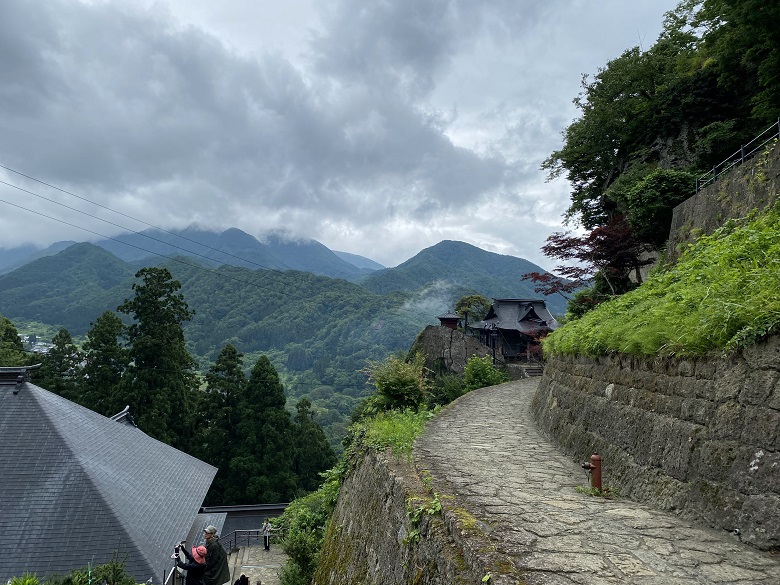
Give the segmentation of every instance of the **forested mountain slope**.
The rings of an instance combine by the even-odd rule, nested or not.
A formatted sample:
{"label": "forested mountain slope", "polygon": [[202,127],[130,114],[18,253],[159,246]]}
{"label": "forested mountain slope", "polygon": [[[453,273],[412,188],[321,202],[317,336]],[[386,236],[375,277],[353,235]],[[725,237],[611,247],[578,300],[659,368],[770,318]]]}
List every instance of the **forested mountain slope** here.
{"label": "forested mountain slope", "polygon": [[[396,267],[374,272],[357,281],[368,289],[377,293],[386,293],[394,291],[415,291],[441,282],[451,287],[450,297],[457,299],[464,294],[477,292],[489,298],[539,298],[539,294],[534,292],[532,282],[520,280],[523,274],[536,271],[543,272],[542,268],[524,259],[485,251],[464,242],[445,240],[422,251],[412,258]],[[566,301],[561,295],[550,295],[545,298],[552,313],[561,315],[566,309]]]}
{"label": "forested mountain slope", "polygon": [[65,327],[75,335],[84,334],[93,320],[106,310],[115,310],[118,304],[130,294],[130,287],[135,271],[132,267],[101,248],[87,243],[73,245],[56,255],[41,258],[7,274],[0,275],[0,313],[12,319],[17,318]]}
{"label": "forested mountain slope", "polygon": [[[457,299],[468,291],[496,297],[537,297],[519,278],[525,272],[540,268],[522,259],[485,252],[462,242],[445,242],[424,251],[397,269],[382,271],[384,280],[373,281],[375,290],[348,281],[295,270],[268,270],[224,265],[216,266],[198,258],[160,259],[152,264],[166,267],[181,284],[181,292],[195,316],[184,325],[187,346],[205,371],[227,343],[247,356],[246,363],[251,365],[261,353],[268,355],[282,376],[289,398],[308,398],[314,405],[319,420],[331,438],[341,437],[350,412],[369,391],[363,371],[370,360],[379,360],[396,351],[407,351],[420,329],[437,322],[436,316],[452,309]],[[13,321],[42,323],[66,328],[74,336],[84,336],[103,311],[114,311],[131,294],[139,259],[129,265],[97,245],[77,244],[56,255],[39,259],[0,277],[0,313]],[[237,231],[219,236],[239,250],[247,235]],[[424,288],[438,282],[435,294]]]}

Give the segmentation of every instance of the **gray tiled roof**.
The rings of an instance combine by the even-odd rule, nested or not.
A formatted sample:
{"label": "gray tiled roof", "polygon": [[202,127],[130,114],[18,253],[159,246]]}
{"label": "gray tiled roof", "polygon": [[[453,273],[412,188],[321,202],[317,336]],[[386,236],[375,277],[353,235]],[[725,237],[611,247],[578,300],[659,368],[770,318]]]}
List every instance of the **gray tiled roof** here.
{"label": "gray tiled roof", "polygon": [[216,472],[215,468],[152,438],[136,428],[103,416],[29,383],[22,383],[15,395],[13,386],[0,386],[0,530],[3,534],[4,552],[0,557],[0,582],[26,572],[34,572],[40,577],[109,561],[115,551],[126,560],[126,569],[139,583],[151,578],[160,584],[164,570],[169,570],[171,547],[187,535]]}
{"label": "gray tiled roof", "polygon": [[532,299],[494,299],[494,302],[484,320],[470,325],[474,329],[495,329],[512,330],[531,335],[538,332],[540,326],[552,330],[557,329],[560,325],[547,308],[544,300]]}

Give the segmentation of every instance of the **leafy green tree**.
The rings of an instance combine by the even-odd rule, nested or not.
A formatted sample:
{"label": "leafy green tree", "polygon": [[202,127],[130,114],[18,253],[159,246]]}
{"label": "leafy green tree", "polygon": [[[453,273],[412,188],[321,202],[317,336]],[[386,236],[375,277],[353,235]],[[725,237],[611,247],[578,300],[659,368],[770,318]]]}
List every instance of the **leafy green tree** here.
{"label": "leafy green tree", "polygon": [[489,299],[482,295],[476,294],[462,296],[457,302],[455,306],[455,312],[464,317],[467,325],[471,318],[471,323],[483,320],[490,310],[492,303]]}
{"label": "leafy green tree", "polygon": [[337,458],[320,425],[315,421],[311,402],[304,398],[297,402],[295,420],[295,455],[293,468],[298,478],[298,489],[310,492],[316,490],[321,482],[319,474],[335,465]]}
{"label": "leafy green tree", "polygon": [[181,287],[166,268],[144,268],[135,275],[142,282],[133,284],[134,298],[125,300],[116,310],[133,317],[134,322],[124,331],[132,363],[123,382],[123,399],[130,405],[137,424],[146,433],[175,447],[186,449],[191,433],[197,385],[194,369],[196,364],[186,348],[182,324],[192,318],[193,314],[179,291]]}
{"label": "leafy green tree", "polygon": [[81,389],[83,355],[74,342],[68,330],[63,328],[56,334],[52,340],[53,345],[43,358],[41,362],[41,367],[33,372],[33,381],[38,385],[65,398],[78,402]]}
{"label": "leafy green tree", "polygon": [[780,20],[780,5],[776,2],[768,2],[760,0],[704,0],[701,10],[693,13],[692,24],[703,27],[707,32],[704,38],[704,47],[717,62],[720,75],[719,84],[727,88],[733,88],[744,96],[752,118],[761,124],[770,124],[780,117],[780,34],[778,24]]}
{"label": "leafy green tree", "polygon": [[10,320],[0,315],[0,367],[8,367],[24,365],[28,362],[23,350],[23,345],[16,328]]}
{"label": "leafy green tree", "polygon": [[673,170],[656,169],[635,184],[617,199],[626,209],[627,219],[633,237],[642,242],[650,244],[657,249],[661,248],[668,238],[674,207],[689,198],[695,187],[696,176],[690,172]]}
{"label": "leafy green tree", "polygon": [[121,345],[119,341],[125,327],[118,315],[110,311],[106,311],[93,323],[83,347],[85,360],[83,387],[79,402],[83,405],[106,416],[110,416],[119,412],[126,406],[121,397],[121,385],[123,377],[129,366],[129,354],[126,348]]}
{"label": "leafy green tree", "polygon": [[467,362],[464,372],[464,379],[466,390],[470,391],[475,389],[507,382],[510,378],[507,374],[495,368],[489,356],[479,357],[474,354]]}
{"label": "leafy green tree", "polygon": [[373,362],[367,369],[369,380],[375,385],[376,393],[370,400],[369,409],[378,410],[402,409],[407,408],[417,409],[427,401],[429,392],[429,382],[426,376],[425,357],[423,353],[418,352],[408,360],[395,356],[389,356],[384,362]]}

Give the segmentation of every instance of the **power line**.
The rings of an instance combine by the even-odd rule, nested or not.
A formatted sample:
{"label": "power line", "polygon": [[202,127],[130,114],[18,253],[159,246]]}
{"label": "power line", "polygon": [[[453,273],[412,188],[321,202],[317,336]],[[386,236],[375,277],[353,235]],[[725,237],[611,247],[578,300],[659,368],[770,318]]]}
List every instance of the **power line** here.
{"label": "power line", "polygon": [[[212,247],[142,220],[93,201],[51,184],[1,164],[1,168],[73,197],[155,229],[181,239],[258,267],[270,270],[278,270],[241,257]],[[213,260],[194,251],[171,244],[125,226],[119,225],[45,197],[4,181],[0,181],[4,184],[43,199],[62,206],[136,234],[208,259]]]}
{"label": "power line", "polygon": [[[174,257],[150,250],[134,244],[120,240],[115,237],[109,236],[95,231],[66,221],[0,198],[0,202],[69,226],[98,236],[142,251],[152,255],[156,256],[207,272],[218,275],[243,284],[262,288],[256,283],[242,279],[196,264]],[[0,183],[18,190],[77,212],[81,214],[114,226],[124,229],[130,229],[125,227],[74,208],[65,204],[58,202],[13,184],[0,180]],[[128,230],[136,234],[164,244],[169,245],[184,251],[211,261],[215,260],[202,254],[163,241],[143,233],[132,230]],[[263,269],[281,274],[285,271],[264,266],[228,253],[239,260],[254,264]],[[30,177],[33,180],[45,185],[49,186],[49,184]],[[221,251],[211,247],[202,245],[217,252],[222,253]],[[11,170],[18,173],[18,171],[14,171],[0,164],[0,168]],[[175,236],[182,237],[170,232],[164,230],[160,230]],[[72,196],[94,203],[77,195]],[[56,187],[51,187],[69,194],[70,193]],[[95,203],[97,205],[113,211],[109,208]],[[29,176],[22,173],[18,174],[27,177]],[[188,240],[200,245],[201,244],[192,240]],[[127,216],[134,220],[131,216]],[[403,310],[401,306],[399,309]]]}
{"label": "power line", "polygon": [[235,277],[229,274],[221,272],[201,266],[197,264],[191,263],[176,257],[172,257],[146,249],[137,245],[128,243],[84,227],[73,224],[61,219],[54,217],[45,214],[2,199],[0,199],[0,203],[4,203],[23,210],[84,231],[135,248],[153,255],[159,256],[165,259],[220,276],[243,284],[262,288],[256,283]]}

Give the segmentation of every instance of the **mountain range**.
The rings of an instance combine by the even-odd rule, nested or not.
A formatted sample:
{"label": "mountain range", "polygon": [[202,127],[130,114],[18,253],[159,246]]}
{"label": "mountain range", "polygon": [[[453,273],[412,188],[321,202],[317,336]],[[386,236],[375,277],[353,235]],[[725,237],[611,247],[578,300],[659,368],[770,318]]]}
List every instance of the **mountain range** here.
{"label": "mountain range", "polygon": [[[357,282],[372,292],[380,294],[396,291],[409,292],[427,289],[452,298],[476,292],[491,298],[535,298],[539,296],[528,283],[519,278],[524,273],[544,270],[525,259],[485,251],[466,243],[446,240],[424,250],[395,268],[387,268],[364,256],[331,250],[317,240],[290,240],[271,234],[265,243],[236,228],[215,233],[195,226],[180,231],[146,230],[97,241],[93,244],[108,251],[117,258],[135,266],[154,264],[171,257],[191,258],[207,266],[229,265],[254,269],[295,270]],[[28,245],[11,249],[0,249],[0,274],[8,273],[33,261],[60,253],[77,242],[56,242],[42,251]],[[565,312],[566,302],[561,296],[551,296],[546,299],[551,312],[559,314]]]}
{"label": "mountain range", "polygon": [[[370,259],[352,254],[334,252],[316,240],[292,240],[271,234],[265,243],[237,228],[231,228],[220,233],[195,227],[177,231],[167,231],[156,229],[122,234],[110,239],[99,240],[93,243],[126,262],[150,264],[172,256],[192,257],[212,266],[225,264],[256,269],[299,270],[332,277],[353,280],[367,273],[384,267]],[[9,249],[0,249],[0,274],[11,271],[39,258],[56,254],[77,242],[65,241],[56,243],[41,251],[30,245]]]}
{"label": "mountain range", "polygon": [[[363,372],[369,361],[384,359],[388,354],[408,350],[420,329],[437,322],[436,316],[451,311],[456,300],[465,294],[479,293],[489,297],[539,297],[519,278],[522,273],[542,269],[525,260],[491,253],[462,242],[443,241],[394,268],[371,269],[378,265],[369,259],[352,255],[341,256],[317,242],[262,244],[237,229],[217,234],[196,234],[204,244],[196,255],[193,242],[167,257],[144,255],[153,247],[160,253],[166,250],[163,243],[146,239],[144,250],[112,241],[124,259],[98,244],[75,243],[58,252],[26,250],[27,256],[16,250],[0,256],[4,259],[40,256],[0,276],[0,314],[14,322],[21,333],[31,333],[42,324],[55,329],[63,326],[75,337],[83,336],[104,311],[114,311],[126,299],[132,297],[136,271],[144,266],[165,266],[181,284],[181,293],[196,315],[184,326],[188,347],[205,371],[228,342],[245,355],[245,366],[250,367],[261,354],[267,354],[282,375],[289,399],[309,398],[320,422],[334,443],[343,435],[353,408],[370,392]],[[563,313],[565,306],[552,296],[548,302],[553,313]],[[349,279],[314,273],[328,270],[351,274]],[[310,271],[288,268],[292,266],[308,266]],[[129,245],[142,241],[128,238]]]}

